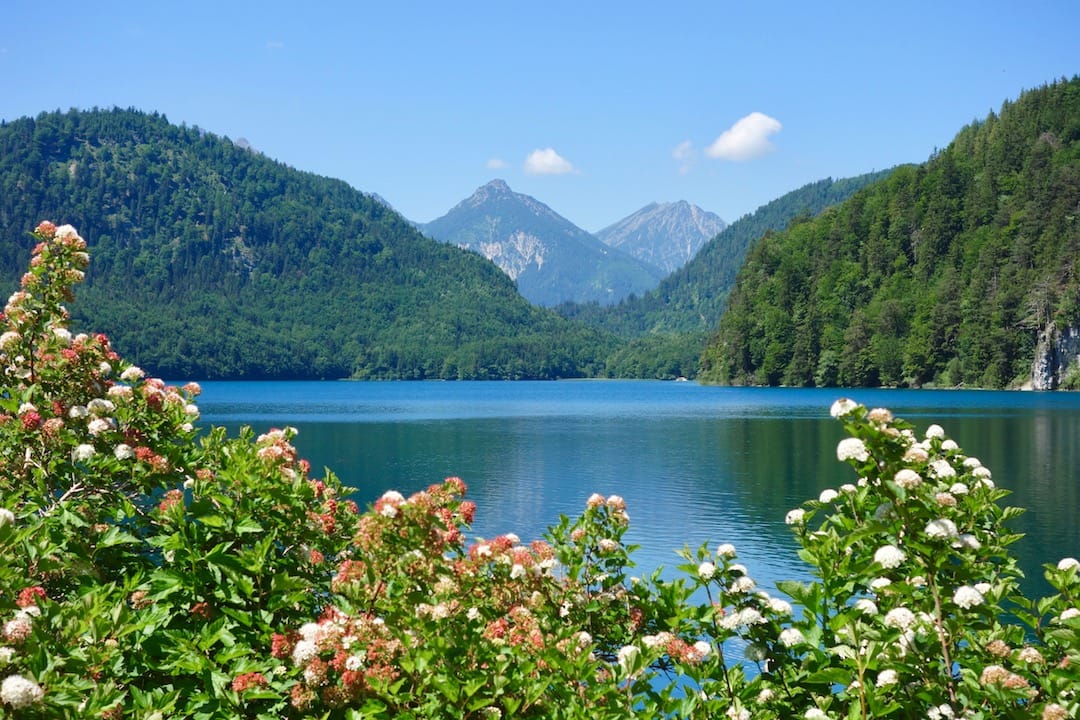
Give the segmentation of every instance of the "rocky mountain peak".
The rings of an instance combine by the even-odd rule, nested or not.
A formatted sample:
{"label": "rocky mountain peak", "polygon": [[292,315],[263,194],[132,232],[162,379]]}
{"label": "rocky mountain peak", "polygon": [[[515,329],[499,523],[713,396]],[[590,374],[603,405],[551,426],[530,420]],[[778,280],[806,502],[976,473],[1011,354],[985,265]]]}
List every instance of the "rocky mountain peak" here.
{"label": "rocky mountain peak", "polygon": [[424,232],[435,239],[475,251],[494,262],[516,282],[522,295],[538,305],[556,305],[565,301],[613,303],[631,294],[640,294],[654,287],[663,275],[659,270],[603,243],[531,196],[512,191],[504,180],[495,179],[479,188],[445,215],[423,226]]}
{"label": "rocky mountain peak", "polygon": [[640,259],[657,267],[666,273],[670,273],[686,264],[704,244],[721,232],[728,225],[718,216],[684,200],[673,202],[651,203],[624,219],[598,232],[597,237],[609,246],[621,249]]}
{"label": "rocky mountain peak", "polygon": [[492,180],[480,188],[482,190],[486,189],[492,192],[504,192],[508,193],[512,192],[511,189],[505,180],[497,178]]}

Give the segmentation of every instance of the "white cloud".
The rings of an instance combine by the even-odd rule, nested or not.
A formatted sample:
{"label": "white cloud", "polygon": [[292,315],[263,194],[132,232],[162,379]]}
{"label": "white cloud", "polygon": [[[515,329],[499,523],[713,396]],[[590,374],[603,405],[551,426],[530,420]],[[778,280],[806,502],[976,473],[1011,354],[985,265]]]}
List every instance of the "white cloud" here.
{"label": "white cloud", "polygon": [[502,159],[498,157],[491,157],[486,163],[486,168],[494,170],[502,169],[507,167],[507,163]]}
{"label": "white cloud", "polygon": [[677,145],[672,152],[672,157],[680,163],[679,174],[684,175],[689,172],[696,158],[696,150],[690,140],[685,140]]}
{"label": "white cloud", "polygon": [[524,163],[524,170],[527,174],[536,175],[557,175],[568,174],[576,172],[574,166],[567,160],[561,156],[552,148],[537,149],[528,155]]}
{"label": "white cloud", "polygon": [[677,145],[672,152],[672,157],[677,160],[683,161],[691,159],[694,154],[694,150],[692,142],[689,140],[685,140]]}
{"label": "white cloud", "polygon": [[736,161],[750,160],[770,152],[775,148],[768,138],[781,130],[782,126],[778,120],[759,112],[753,112],[739,120],[721,134],[705,151],[709,157]]}

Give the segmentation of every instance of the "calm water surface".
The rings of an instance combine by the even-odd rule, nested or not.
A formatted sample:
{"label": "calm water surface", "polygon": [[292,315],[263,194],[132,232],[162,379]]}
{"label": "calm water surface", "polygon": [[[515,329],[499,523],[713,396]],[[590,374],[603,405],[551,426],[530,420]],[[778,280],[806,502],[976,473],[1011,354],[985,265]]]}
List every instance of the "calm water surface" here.
{"label": "calm water surface", "polygon": [[676,565],[675,548],[731,541],[758,582],[768,588],[778,579],[807,576],[783,519],[786,512],[824,489],[855,480],[851,469],[835,461],[835,445],[843,436],[840,424],[828,417],[829,404],[843,393],[871,407],[885,406],[922,429],[936,422],[965,450],[993,470],[995,483],[1014,492],[1008,503],[1029,509],[1012,527],[1028,535],[1016,547],[1033,590],[1042,591],[1041,565],[1080,551],[1080,394],[964,391],[752,389],[707,387],[691,383],[632,381],[565,381],[561,382],[265,382],[206,382],[200,404],[204,422],[234,429],[247,424],[259,432],[289,424],[300,429],[295,444],[315,468],[329,467],[356,492],[362,506],[392,488],[407,494],[453,474],[463,477],[478,508],[474,534],[486,537],[513,530],[526,540],[538,537],[563,514],[577,515],[592,492],[624,496],[632,521],[627,540],[642,546],[635,557],[642,568]]}

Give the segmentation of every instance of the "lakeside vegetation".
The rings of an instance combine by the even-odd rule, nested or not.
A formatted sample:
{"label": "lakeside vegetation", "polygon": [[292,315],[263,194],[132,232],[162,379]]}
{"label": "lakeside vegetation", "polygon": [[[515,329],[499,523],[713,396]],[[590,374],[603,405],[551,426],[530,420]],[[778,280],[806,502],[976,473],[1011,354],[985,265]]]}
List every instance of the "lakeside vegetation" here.
{"label": "lakeside vegetation", "polygon": [[294,450],[292,428],[227,437],[223,429],[198,432],[197,384],[172,388],[121,358],[105,335],[71,333],[64,308],[90,259],[75,228],[41,223],[29,270],[5,307],[0,345],[0,717],[237,720],[401,718],[791,718],[1035,718],[1065,720],[1080,711],[1080,562],[1070,556],[1045,566],[1052,595],[1029,599],[1020,593],[1008,521],[1021,511],[1000,505],[1007,493],[936,424],[919,431],[890,413],[839,399],[829,410],[849,434],[837,445],[836,458],[852,467],[851,480],[788,512],[786,519],[815,580],[778,583],[791,601],[762,592],[730,543],[683,549],[680,577],[633,574],[633,547],[623,541],[631,518],[622,497],[591,495],[579,518],[564,518],[541,540],[468,537],[476,510],[461,479],[451,478],[407,498],[390,489],[362,513],[330,470],[320,477]]}

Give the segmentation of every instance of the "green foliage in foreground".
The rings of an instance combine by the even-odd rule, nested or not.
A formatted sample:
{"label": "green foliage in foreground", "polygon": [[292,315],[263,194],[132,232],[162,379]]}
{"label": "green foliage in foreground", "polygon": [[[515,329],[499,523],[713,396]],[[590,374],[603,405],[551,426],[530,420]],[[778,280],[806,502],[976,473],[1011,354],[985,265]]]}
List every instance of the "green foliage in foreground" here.
{"label": "green foliage in foreground", "polygon": [[[0,124],[0,235],[14,239],[23,235],[26,217],[65,217],[75,223],[90,242],[95,259],[72,311],[72,327],[106,332],[125,356],[165,378],[254,378],[493,379],[578,377],[595,372],[613,343],[601,333],[576,326],[525,301],[505,273],[480,256],[425,238],[398,214],[341,181],[297,171],[238,144],[198,129],[172,125],[161,115],[114,109],[47,113]],[[14,286],[30,255],[28,242],[0,242],[0,279]]]}
{"label": "green foliage in foreground", "polygon": [[819,217],[762,239],[747,255],[716,335],[703,355],[701,379],[718,383],[802,386],[957,385],[1004,387],[1029,380],[1039,332],[1075,326],[1080,319],[1080,280],[1075,263],[1080,248],[1080,76],[1030,91],[961,131],[950,145],[923,165],[896,169],[889,177]]}
{"label": "green foliage in foreground", "polygon": [[1014,515],[987,470],[932,425],[922,439],[888,412],[837,400],[831,411],[848,432],[836,455],[854,468],[853,481],[787,514],[815,580],[779,584],[794,604],[760,590],[730,544],[683,549],[679,579],[633,575],[632,547],[622,541],[630,520],[622,498],[592,495],[578,519],[562,518],[543,539],[527,544],[511,533],[487,540],[466,537],[476,509],[457,477],[406,498],[390,490],[362,514],[332,473],[318,480],[290,443],[293,429],[228,438],[220,428],[196,438],[197,386],[169,387],[117,356],[104,335],[71,335],[62,306],[87,263],[85,244],[72,228],[41,224],[31,268],[3,311],[6,329],[0,336],[0,705],[1,718],[216,719],[359,718],[919,718],[1068,718],[1080,711],[1080,562],[1070,557],[1046,568],[1055,595],[1037,601],[1020,596],[1007,521]]}

